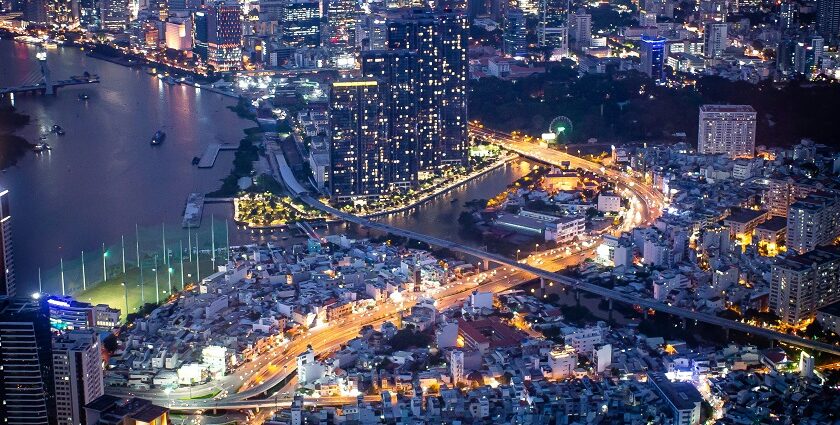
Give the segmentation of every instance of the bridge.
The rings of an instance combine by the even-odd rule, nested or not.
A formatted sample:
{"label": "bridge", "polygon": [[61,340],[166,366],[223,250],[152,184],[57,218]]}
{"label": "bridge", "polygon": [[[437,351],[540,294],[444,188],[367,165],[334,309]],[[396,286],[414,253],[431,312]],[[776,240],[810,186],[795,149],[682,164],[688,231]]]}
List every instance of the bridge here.
{"label": "bridge", "polygon": [[39,47],[39,51],[36,55],[40,65],[40,70],[31,72],[25,79],[23,83],[17,86],[0,88],[0,97],[8,95],[21,94],[43,94],[50,95],[55,94],[58,88],[79,85],[95,84],[100,82],[99,76],[95,75],[91,75],[73,76],[68,79],[53,81],[50,76],[51,74],[47,62],[47,54],[43,47]]}

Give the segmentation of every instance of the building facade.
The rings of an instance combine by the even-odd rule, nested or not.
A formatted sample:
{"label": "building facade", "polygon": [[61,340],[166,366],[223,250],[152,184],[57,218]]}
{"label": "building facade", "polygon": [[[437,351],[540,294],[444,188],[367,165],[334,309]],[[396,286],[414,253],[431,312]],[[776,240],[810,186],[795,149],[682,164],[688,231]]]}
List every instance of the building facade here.
{"label": "building facade", "polygon": [[803,320],[812,318],[817,309],[840,300],[840,248],[834,247],[819,247],[806,253],[781,260],[772,266],[771,288],[769,302],[771,311],[777,315],[783,322],[792,325],[797,325]]}
{"label": "building facade", "polygon": [[698,149],[699,154],[727,154],[730,158],[754,157],[756,130],[756,112],[750,105],[702,105],[699,114]]}

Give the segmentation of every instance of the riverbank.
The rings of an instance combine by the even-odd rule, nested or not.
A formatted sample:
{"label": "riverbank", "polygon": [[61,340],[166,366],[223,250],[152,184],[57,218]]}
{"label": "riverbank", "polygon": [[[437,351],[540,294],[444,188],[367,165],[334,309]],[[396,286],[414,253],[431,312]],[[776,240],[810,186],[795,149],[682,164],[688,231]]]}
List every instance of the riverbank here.
{"label": "riverbank", "polygon": [[0,170],[4,170],[9,167],[15,165],[27,152],[31,152],[35,146],[22,137],[13,133],[29,124],[31,118],[27,115],[18,113],[12,105],[6,106],[0,106]]}

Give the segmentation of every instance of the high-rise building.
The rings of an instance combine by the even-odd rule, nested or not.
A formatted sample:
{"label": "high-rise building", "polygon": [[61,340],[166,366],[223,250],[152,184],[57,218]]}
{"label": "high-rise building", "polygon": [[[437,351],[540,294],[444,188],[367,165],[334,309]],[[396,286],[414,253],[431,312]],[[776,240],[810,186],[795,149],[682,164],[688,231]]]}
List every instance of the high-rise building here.
{"label": "high-rise building", "polygon": [[699,114],[698,149],[699,154],[726,154],[733,158],[754,156],[756,121],[756,112],[750,105],[702,105]]}
{"label": "high-rise building", "polygon": [[780,5],[779,18],[779,29],[782,31],[789,31],[795,29],[797,24],[798,3],[791,1],[785,1]]}
{"label": "high-rise building", "polygon": [[280,24],[281,40],[284,46],[297,48],[302,47],[307,47],[314,48],[320,46],[320,3],[316,0],[288,0],[282,9],[280,17]]}
{"label": "high-rise building", "polygon": [[376,198],[386,191],[385,171],[386,165],[387,123],[385,118],[382,91],[378,81],[369,78],[349,81],[339,81],[332,84],[330,96],[330,158],[331,162],[329,179],[331,196],[335,201],[342,202],[362,198]]}
{"label": "high-rise building", "polygon": [[355,35],[356,19],[360,11],[358,2],[354,0],[325,0],[327,12],[327,46],[333,47],[343,51],[351,50],[356,47]]}
{"label": "high-rise building", "polygon": [[573,43],[573,46],[577,49],[587,48],[591,46],[592,32],[592,19],[591,15],[582,10],[580,10],[570,16],[570,37]]}
{"label": "high-rise building", "polygon": [[801,254],[813,250],[818,246],[829,244],[840,235],[840,200],[837,195],[824,192],[815,192],[802,199],[791,204],[788,212],[786,244],[787,248]]}
{"label": "high-rise building", "polygon": [[25,20],[30,23],[45,26],[50,24],[50,17],[48,11],[48,0],[29,0],[25,2],[25,7],[23,11],[23,15]]}
{"label": "high-rise building", "polygon": [[416,186],[418,177],[418,163],[417,159],[418,147],[417,133],[418,89],[418,71],[419,67],[417,53],[407,50],[372,50],[361,52],[362,73],[365,78],[375,79],[382,84],[381,93],[384,105],[385,118],[387,122],[387,135],[385,179],[386,187],[408,188]]}
{"label": "high-rise building", "polygon": [[0,297],[0,418],[8,425],[51,425],[56,423],[56,411],[51,342],[52,336],[50,328],[49,315],[45,302],[31,299]]}
{"label": "high-rise building", "polygon": [[79,17],[77,11],[78,4],[71,0],[50,0],[47,4],[47,10],[50,23],[54,28],[69,29],[79,26]]}
{"label": "high-rise building", "polygon": [[101,11],[96,0],[78,0],[79,14],[80,27],[87,29],[93,29],[101,27]]}
{"label": "high-rise building", "polygon": [[840,0],[817,0],[817,15],[816,24],[817,32],[825,38],[833,41],[840,33]]}
{"label": "high-rise building", "polygon": [[57,412],[56,416],[58,425],[74,425],[87,423],[84,406],[104,394],[102,359],[97,335],[92,331],[76,330],[54,337],[52,344],[52,363],[54,376],[55,402]]}
{"label": "high-rise building", "polygon": [[11,216],[10,209],[9,190],[3,190],[0,194],[0,272],[0,295],[5,295],[13,298],[16,294],[14,259],[14,253],[12,241]]}
{"label": "high-rise building", "polygon": [[369,13],[360,16],[357,22],[356,29],[356,34],[355,39],[358,50],[383,50],[387,48],[387,20],[385,16],[377,13]]}
{"label": "high-rise building", "polygon": [[421,9],[411,9],[388,19],[388,49],[416,51],[419,65],[418,74],[418,166],[420,171],[432,170],[449,165],[466,165],[467,119],[467,105],[466,101],[468,73],[467,47],[468,39],[468,23],[465,16],[457,12],[433,12]]}
{"label": "high-rise building", "polygon": [[804,41],[797,42],[794,47],[793,54],[793,70],[798,74],[808,76],[815,75],[819,71],[820,63],[824,50],[824,39],[818,36],[812,37]]}
{"label": "high-rise building", "polygon": [[209,27],[209,12],[205,6],[193,13],[193,38],[194,46],[193,51],[205,61],[208,59]]}
{"label": "high-rise building", "polygon": [[840,300],[840,248],[833,246],[828,247],[820,247],[800,255],[786,258],[781,260],[771,268],[770,308],[785,324],[798,325],[802,321],[813,317],[817,309]]}
{"label": "high-rise building", "polygon": [[211,5],[207,8],[208,48],[208,58],[207,62],[215,71],[224,72],[240,69],[242,60],[242,23],[241,8],[239,4],[232,0],[223,0]]}
{"label": "high-rise building", "polygon": [[99,15],[102,28],[106,30],[119,31],[124,30],[127,24],[129,15],[128,2],[127,0],[99,0],[100,11]]}
{"label": "high-rise building", "polygon": [[569,0],[540,0],[539,20],[537,30],[538,44],[542,47],[553,48],[549,60],[556,60],[568,56],[569,42]]}
{"label": "high-rise building", "polygon": [[704,55],[708,58],[720,58],[729,45],[727,32],[728,28],[727,23],[723,22],[714,22],[706,25],[704,31]]}
{"label": "high-rise building", "polygon": [[789,177],[774,176],[768,179],[768,189],[764,197],[765,204],[769,207],[770,214],[774,216],[787,217],[790,205],[800,199],[804,198],[810,194],[816,192],[822,188],[815,183],[805,179],[796,179]]}
{"label": "high-rise building", "polygon": [[505,27],[503,37],[503,51],[506,56],[513,57],[524,57],[528,54],[526,18],[523,11],[517,8],[511,7],[505,11]]}
{"label": "high-rise building", "polygon": [[664,64],[666,59],[665,48],[666,39],[662,37],[652,37],[643,35],[641,39],[641,47],[640,51],[641,61],[641,70],[652,78],[658,83],[663,83],[665,80]]}
{"label": "high-rise building", "polygon": [[171,17],[164,23],[165,31],[165,43],[167,48],[169,49],[181,51],[191,51],[193,47],[193,24],[190,18]]}

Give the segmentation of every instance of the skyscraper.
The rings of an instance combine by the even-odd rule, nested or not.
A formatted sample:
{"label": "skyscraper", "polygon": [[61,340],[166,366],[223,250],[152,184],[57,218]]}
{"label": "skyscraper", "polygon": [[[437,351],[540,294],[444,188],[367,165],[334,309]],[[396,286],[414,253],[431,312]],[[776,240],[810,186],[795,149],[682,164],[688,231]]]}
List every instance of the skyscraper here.
{"label": "skyscraper", "polygon": [[320,5],[318,1],[314,0],[290,0],[285,3],[282,9],[280,17],[280,24],[281,40],[284,46],[293,47],[310,47],[312,48],[320,46]]}
{"label": "skyscraper", "polygon": [[573,42],[573,46],[577,49],[587,48],[591,46],[592,30],[591,14],[586,13],[584,10],[580,10],[570,16],[570,37]]}
{"label": "skyscraper", "polygon": [[840,33],[840,0],[817,0],[817,17],[816,21],[818,33],[827,39],[834,40]]}
{"label": "skyscraper", "polygon": [[334,47],[340,50],[349,50],[355,48],[355,29],[357,16],[359,12],[359,3],[354,0],[325,0],[326,4],[328,46]]}
{"label": "skyscraper", "polygon": [[559,57],[564,57],[568,55],[569,39],[568,17],[569,11],[569,0],[541,0],[540,5],[540,20],[537,27],[537,32],[538,42],[541,47],[553,48],[552,56]]}
{"label": "skyscraper", "polygon": [[211,5],[207,8],[208,36],[208,63],[215,71],[224,72],[240,69],[242,60],[242,25],[241,8],[237,2],[230,0],[223,0]]}
{"label": "skyscraper", "polygon": [[721,56],[728,46],[727,23],[723,22],[715,22],[706,25],[704,31],[704,55],[708,58],[718,58]]}
{"label": "skyscraper", "polygon": [[70,0],[50,0],[47,4],[47,8],[50,24],[54,27],[65,29],[74,28],[79,25],[79,17],[77,11],[78,6],[75,2]]}
{"label": "skyscraper", "polygon": [[387,137],[385,179],[386,185],[391,187],[406,188],[416,186],[418,175],[417,153],[418,149],[417,130],[417,121],[418,101],[417,94],[419,66],[416,53],[408,50],[372,50],[361,52],[362,73],[365,78],[375,79],[381,83],[385,117],[387,121]]}
{"label": "skyscraper", "polygon": [[53,425],[56,421],[56,411],[50,324],[46,304],[32,299],[0,297],[0,401],[0,417],[5,420],[4,424],[15,425]]}
{"label": "skyscraper", "polygon": [[87,423],[84,406],[104,394],[102,360],[98,338],[93,331],[76,330],[54,337],[52,345],[52,364],[54,375],[55,400],[57,412],[57,425],[74,425]]}
{"label": "skyscraper", "polygon": [[733,158],[754,156],[756,120],[756,112],[750,105],[702,105],[699,114],[698,149],[699,154],[726,154]]}
{"label": "skyscraper", "polygon": [[376,80],[366,79],[348,81],[339,81],[332,84],[330,95],[330,178],[330,194],[335,201],[342,202],[362,198],[376,198],[385,191],[386,143],[387,124],[385,118],[380,84]]}
{"label": "skyscraper", "polygon": [[208,59],[209,41],[209,12],[206,6],[201,9],[193,13],[193,34],[194,46],[193,51],[205,61]]}
{"label": "skyscraper", "polygon": [[0,270],[3,270],[0,274],[0,295],[6,295],[13,298],[16,294],[14,258],[14,252],[12,243],[10,206],[8,190],[3,190],[0,194]]}
{"label": "skyscraper", "polygon": [[463,14],[456,12],[433,12],[421,9],[413,9],[388,19],[388,48],[416,52],[418,59],[418,141],[418,167],[420,171],[432,170],[447,165],[466,165],[467,117],[467,106],[466,102],[468,70],[467,50],[468,36],[468,22]]}
{"label": "skyscraper", "polygon": [[100,6],[100,15],[101,24],[103,29],[117,31],[125,29],[128,21],[129,13],[127,0],[100,0],[99,4]]}
{"label": "skyscraper", "polygon": [[509,7],[505,13],[505,28],[503,38],[503,50],[505,55],[511,57],[523,57],[527,55],[527,40],[526,42],[527,32],[526,21],[524,13],[519,8]]}
{"label": "skyscraper", "polygon": [[779,29],[782,31],[790,31],[796,27],[798,10],[798,3],[791,1],[785,1],[780,5],[779,18]]}
{"label": "skyscraper", "polygon": [[665,58],[665,45],[666,39],[662,37],[652,37],[643,35],[641,39],[641,49],[640,53],[641,59],[641,70],[652,78],[658,83],[663,83],[665,80],[664,68]]}

